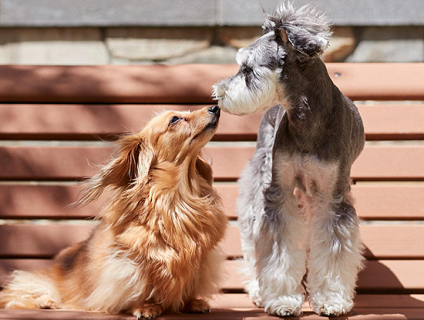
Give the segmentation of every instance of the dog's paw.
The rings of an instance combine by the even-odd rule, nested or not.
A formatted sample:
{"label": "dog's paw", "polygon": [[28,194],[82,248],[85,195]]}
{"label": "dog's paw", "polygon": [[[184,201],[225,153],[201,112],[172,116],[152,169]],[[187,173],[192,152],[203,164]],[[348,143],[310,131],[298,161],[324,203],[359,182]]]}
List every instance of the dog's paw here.
{"label": "dog's paw", "polygon": [[313,309],[318,315],[328,317],[335,316],[339,316],[347,314],[353,307],[353,300],[349,297],[346,298],[336,294],[329,295],[327,296],[320,293],[316,293],[310,297],[310,301]]}
{"label": "dog's paw", "polygon": [[263,308],[264,306],[263,300],[259,294],[259,290],[257,291],[249,291],[249,296],[252,302],[258,307]]}
{"label": "dog's paw", "polygon": [[160,306],[156,304],[146,303],[139,307],[137,307],[132,310],[132,314],[139,320],[140,319],[151,319],[161,315],[163,311],[161,307]]}
{"label": "dog's paw", "polygon": [[184,307],[182,311],[186,313],[199,313],[203,314],[210,313],[210,306],[208,302],[202,299],[195,299],[190,301],[184,306]]}
{"label": "dog's paw", "polygon": [[277,298],[266,302],[265,306],[265,310],[269,315],[273,315],[281,317],[296,316],[300,316],[302,313],[302,305],[305,297],[301,294],[294,294],[292,295],[281,296]]}
{"label": "dog's paw", "polygon": [[256,306],[260,307],[264,307],[263,301],[260,295],[260,292],[258,282],[257,280],[251,280],[246,286],[246,290],[248,293],[251,300]]}
{"label": "dog's paw", "polygon": [[37,307],[41,309],[57,309],[58,307],[54,301],[53,301],[49,295],[42,295],[35,300]]}

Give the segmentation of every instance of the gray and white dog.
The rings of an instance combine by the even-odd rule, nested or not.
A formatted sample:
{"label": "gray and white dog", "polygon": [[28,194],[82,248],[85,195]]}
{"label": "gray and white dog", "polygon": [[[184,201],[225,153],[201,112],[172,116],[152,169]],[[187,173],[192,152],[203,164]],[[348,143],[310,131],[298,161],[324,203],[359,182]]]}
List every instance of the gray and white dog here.
{"label": "gray and white dog", "polygon": [[300,315],[305,296],[303,280],[307,270],[306,287],[310,303],[317,314],[336,317],[352,310],[357,275],[362,266],[362,246],[359,236],[359,223],[350,194],[350,173],[352,164],[364,147],[364,131],[362,122],[356,106],[333,84],[320,57],[327,45],[331,34],[328,21],[312,7],[308,6],[295,10],[291,4],[282,4],[270,15],[266,14],[266,21],[263,26],[264,34],[247,48],[239,50],[236,59],[240,67],[238,74],[214,84],[214,96],[222,110],[238,115],[264,112],[258,135],[256,151],[240,178],[240,195],[238,201],[238,210],[244,257],[250,267],[251,279],[246,288],[252,300],[271,314],[279,316]]}

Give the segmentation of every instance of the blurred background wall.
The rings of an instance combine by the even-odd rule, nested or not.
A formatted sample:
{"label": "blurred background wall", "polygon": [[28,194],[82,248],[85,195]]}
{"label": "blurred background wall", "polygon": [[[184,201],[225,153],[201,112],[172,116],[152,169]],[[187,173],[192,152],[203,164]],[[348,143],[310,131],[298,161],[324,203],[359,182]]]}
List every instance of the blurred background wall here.
{"label": "blurred background wall", "polygon": [[[269,13],[279,4],[281,0],[0,0],[0,64],[70,65],[180,63],[234,63],[235,52],[238,48],[246,46],[261,35],[263,18],[262,7]],[[295,8],[307,3],[314,4],[330,18],[334,25],[334,33],[324,59],[328,62],[424,62],[424,0],[316,0],[310,1],[294,0]]]}

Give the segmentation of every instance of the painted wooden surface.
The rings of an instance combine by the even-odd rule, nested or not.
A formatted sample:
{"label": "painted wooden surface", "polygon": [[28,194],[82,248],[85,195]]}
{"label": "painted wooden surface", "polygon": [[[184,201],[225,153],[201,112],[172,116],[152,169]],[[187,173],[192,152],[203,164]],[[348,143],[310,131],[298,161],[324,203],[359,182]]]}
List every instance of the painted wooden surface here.
{"label": "painted wooden surface", "polygon": [[[238,69],[238,65],[215,65],[200,64],[196,65],[182,65],[166,66],[162,65],[144,66],[118,66],[114,65],[96,66],[0,66],[0,102],[28,102],[35,103],[46,102],[53,103],[57,102],[76,103],[212,103],[211,94],[211,85],[219,79],[228,77],[236,73]],[[424,100],[424,93],[422,83],[424,76],[424,65],[417,63],[404,64],[400,63],[384,64],[375,63],[361,64],[332,63],[327,65],[329,75],[342,92],[353,100]]]}
{"label": "painted wooden surface", "polygon": [[[82,187],[76,181],[94,175],[98,167],[110,158],[113,148],[97,140],[115,140],[120,133],[140,130],[153,114],[167,109],[192,110],[212,104],[211,85],[219,79],[234,74],[238,68],[233,65],[187,65],[183,66],[98,66],[83,67],[0,66],[0,198],[0,286],[13,269],[29,270],[49,267],[53,254],[74,242],[84,240],[93,228],[92,219],[101,207],[102,200],[84,207],[71,207]],[[353,100],[396,100],[396,102],[357,103],[364,122],[367,146],[352,168],[352,191],[358,216],[367,222],[361,225],[361,237],[365,245],[366,267],[359,275],[354,311],[344,319],[423,319],[424,311],[424,177],[424,104],[410,100],[424,100],[424,66],[420,64],[327,64],[329,75],[343,92]],[[165,315],[165,319],[247,319],[251,318],[274,319],[252,304],[242,291],[244,278],[238,271],[244,265],[237,222],[236,203],[238,188],[236,181],[253,152],[261,115],[239,117],[223,113],[214,142],[204,149],[204,157],[213,164],[215,183],[231,225],[222,246],[228,257],[224,265],[227,276],[221,287],[225,293],[212,300],[213,312],[209,315]],[[71,311],[1,311],[0,319],[133,319],[124,315],[108,315]],[[320,319],[305,302],[303,319]]]}
{"label": "painted wooden surface", "polygon": [[[61,146],[57,147],[49,146],[2,146],[0,150],[0,156],[2,163],[0,170],[0,180],[69,180],[82,179],[94,175],[98,170],[98,166],[106,164],[113,153],[113,148],[100,146]],[[371,145],[366,147],[352,166],[351,177],[354,181],[403,180],[422,180],[424,176],[424,145]],[[254,152],[254,147],[246,146],[206,146],[203,151],[204,158],[212,163],[215,181],[236,181],[240,175],[244,167]]]}
{"label": "painted wooden surface", "polygon": [[[14,184],[0,185],[0,219],[25,219],[81,219],[92,218],[98,213],[105,198],[86,206],[72,206],[84,186],[73,183],[52,182],[48,184]],[[406,183],[389,183],[376,184],[358,183],[352,187],[352,193],[356,203],[355,207],[358,215],[362,220],[424,220],[424,185],[412,182]],[[230,220],[237,220],[236,201],[238,194],[238,186],[236,182],[227,183],[215,183],[215,187],[222,198],[225,211]]]}
{"label": "painted wooden surface", "polygon": [[[173,110],[182,111],[198,109],[206,105],[173,104],[66,104],[0,104],[0,116],[2,123],[0,130],[0,139],[23,139],[30,140],[45,139],[68,140],[76,139],[86,140],[105,139],[109,140],[114,139],[120,134],[139,131],[154,114],[167,110]],[[400,140],[424,139],[424,104],[408,104],[379,104],[375,105],[357,104],[364,123],[367,140],[388,140],[393,139]],[[213,140],[220,141],[224,140],[235,141],[254,141],[260,124],[261,115],[253,115],[239,116],[222,113],[218,129]]]}
{"label": "painted wooden surface", "polygon": [[[82,224],[78,225],[72,224],[56,223],[58,224],[22,224],[0,225],[0,242],[2,245],[0,248],[0,257],[51,257],[60,250],[74,243],[86,239],[94,226],[91,224]],[[361,238],[366,248],[365,252],[365,256],[370,259],[424,259],[424,225],[363,225],[360,230],[361,234]],[[242,257],[241,244],[238,227],[230,225],[227,229],[227,234],[223,241],[222,247],[227,256],[232,257]]]}

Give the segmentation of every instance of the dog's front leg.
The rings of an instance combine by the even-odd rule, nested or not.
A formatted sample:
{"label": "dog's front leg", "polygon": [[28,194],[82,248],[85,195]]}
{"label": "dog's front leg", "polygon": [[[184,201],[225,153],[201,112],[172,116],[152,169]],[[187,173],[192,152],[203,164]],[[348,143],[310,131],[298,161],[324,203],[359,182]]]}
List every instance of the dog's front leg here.
{"label": "dog's front leg", "polygon": [[205,314],[206,313],[210,313],[211,308],[209,304],[206,300],[193,298],[190,298],[185,304],[181,311],[185,313],[201,313]]}
{"label": "dog's front leg", "polygon": [[262,217],[259,233],[255,245],[257,260],[257,271],[261,296],[263,300],[265,311],[269,314],[279,316],[299,316],[302,312],[301,308],[304,300],[304,289],[302,285],[302,280],[306,270],[306,256],[303,244],[305,227],[302,218],[298,213],[298,209],[291,193],[284,193],[280,186],[273,181],[265,194],[265,211]]}
{"label": "dog's front leg", "polygon": [[314,217],[310,247],[310,258],[308,270],[308,282],[307,287],[310,294],[310,302],[315,312],[318,314],[326,316],[337,316],[345,314],[351,310],[353,306],[354,291],[358,272],[362,266],[362,246],[359,235],[359,222],[354,207],[345,201],[339,204],[330,204],[325,207],[319,212],[314,213]]}

